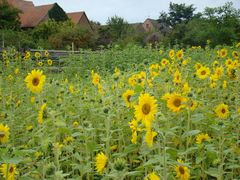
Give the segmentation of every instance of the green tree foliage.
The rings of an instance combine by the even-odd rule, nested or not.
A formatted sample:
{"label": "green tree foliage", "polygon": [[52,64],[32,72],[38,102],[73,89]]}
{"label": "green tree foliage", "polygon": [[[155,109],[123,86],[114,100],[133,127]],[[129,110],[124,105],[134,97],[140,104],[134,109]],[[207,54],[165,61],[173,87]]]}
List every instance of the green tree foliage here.
{"label": "green tree foliage", "polygon": [[48,12],[49,18],[54,19],[56,21],[64,21],[68,20],[68,17],[63,9],[56,3],[55,3],[52,9]]}
{"label": "green tree foliage", "polygon": [[0,29],[18,29],[20,28],[20,24],[19,17],[20,10],[17,9],[9,5],[6,0],[2,0],[4,1],[0,1]]}
{"label": "green tree foliage", "polygon": [[194,16],[194,12],[196,8],[193,7],[193,5],[180,4],[176,4],[171,2],[169,6],[169,11],[168,13],[162,12],[160,13],[159,20],[157,20],[161,23],[164,23],[171,27],[175,27],[177,24],[186,23],[190,21],[193,17]]}
{"label": "green tree foliage", "polygon": [[[10,29],[7,30],[0,30],[0,34],[4,34],[4,41],[5,47],[17,47],[15,48],[19,49],[36,48],[36,46],[32,39],[31,35],[28,34],[30,33],[23,31],[8,30]],[[2,36],[0,36],[0,42],[2,42]]]}
{"label": "green tree foliage", "polygon": [[74,45],[75,49],[84,48],[88,48],[92,47],[93,43],[93,35],[89,30],[81,28],[82,27],[76,26],[72,28],[68,28],[57,33],[49,37],[49,41],[51,45],[54,49],[62,49],[68,47],[66,46],[71,46],[72,43],[74,43]]}
{"label": "green tree foliage", "polygon": [[122,39],[127,35],[129,26],[127,22],[122,18],[117,16],[112,16],[114,17],[109,18],[107,22],[107,24],[109,28],[110,33],[113,41],[118,41],[116,40]]}
{"label": "green tree foliage", "polygon": [[[240,11],[234,8],[232,3],[226,3],[225,5],[220,7],[214,8],[206,8],[204,12],[193,15],[191,19],[187,21],[183,21],[178,23],[172,27],[171,32],[165,39],[165,44],[171,43],[172,45],[177,44],[181,44],[186,46],[189,45],[198,45],[205,46],[207,40],[211,40],[211,46],[215,46],[219,44],[224,44],[231,45],[232,43],[240,40],[240,31],[239,33],[240,25],[240,18],[239,14]],[[165,16],[163,12],[161,17],[170,17],[170,15]]]}
{"label": "green tree foliage", "polygon": [[54,20],[50,20],[46,21],[40,24],[35,28],[33,30],[32,35],[33,33],[33,38],[38,40],[41,39],[46,40],[53,34],[57,33],[59,30],[59,24]]}

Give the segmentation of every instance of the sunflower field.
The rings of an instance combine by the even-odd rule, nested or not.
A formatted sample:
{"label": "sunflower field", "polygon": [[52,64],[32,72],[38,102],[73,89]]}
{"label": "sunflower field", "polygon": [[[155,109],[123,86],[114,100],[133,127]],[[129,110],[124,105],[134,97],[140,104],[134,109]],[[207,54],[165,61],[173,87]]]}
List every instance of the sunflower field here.
{"label": "sunflower field", "polygon": [[240,69],[240,43],[231,46],[219,46],[212,50],[209,46],[203,47],[194,47],[182,49],[178,47],[172,49],[166,48],[161,48],[130,46],[125,49],[113,48],[96,52],[86,51],[79,55],[73,55],[61,60],[52,60],[49,52],[32,54],[28,52],[22,54],[13,49],[8,49],[1,54],[0,71],[0,178],[5,180],[62,179],[76,180],[84,179],[88,180],[106,179],[121,180],[125,179],[164,180],[181,179],[179,180],[198,179],[234,180],[240,179]]}

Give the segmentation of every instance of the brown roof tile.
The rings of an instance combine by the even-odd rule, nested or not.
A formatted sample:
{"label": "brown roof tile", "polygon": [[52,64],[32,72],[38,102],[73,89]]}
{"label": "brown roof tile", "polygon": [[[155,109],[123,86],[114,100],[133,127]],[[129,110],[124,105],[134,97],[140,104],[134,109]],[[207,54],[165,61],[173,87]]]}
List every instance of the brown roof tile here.
{"label": "brown roof tile", "polygon": [[78,24],[78,23],[84,14],[86,12],[83,11],[81,12],[77,12],[67,13],[67,15],[69,18],[70,19],[71,19],[74,24]]}
{"label": "brown roof tile", "polygon": [[19,14],[21,23],[21,27],[25,27],[23,28],[30,27],[34,27],[36,26],[42,21],[46,18],[47,18],[48,12],[54,5],[54,4],[45,5],[41,6],[34,6],[34,5],[32,1],[16,0],[7,0],[9,4],[16,8],[20,9],[22,12]]}

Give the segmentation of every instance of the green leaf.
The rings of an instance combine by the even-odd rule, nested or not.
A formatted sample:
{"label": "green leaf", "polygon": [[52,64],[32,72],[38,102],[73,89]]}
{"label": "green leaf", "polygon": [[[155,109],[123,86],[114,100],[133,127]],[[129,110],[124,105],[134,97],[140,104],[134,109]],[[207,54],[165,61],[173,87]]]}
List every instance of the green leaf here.
{"label": "green leaf", "polygon": [[211,176],[218,178],[219,176],[218,172],[219,174],[218,169],[214,168],[211,168],[206,171],[204,172]]}
{"label": "green leaf", "polygon": [[187,137],[196,135],[200,133],[202,131],[198,130],[190,130],[192,131],[188,131],[183,134],[183,137]]}

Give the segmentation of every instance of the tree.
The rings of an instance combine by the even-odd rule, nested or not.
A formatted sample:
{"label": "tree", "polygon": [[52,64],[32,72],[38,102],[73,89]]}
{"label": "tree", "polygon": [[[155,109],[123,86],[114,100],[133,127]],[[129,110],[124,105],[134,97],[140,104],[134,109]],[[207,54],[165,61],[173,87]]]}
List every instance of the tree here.
{"label": "tree", "polygon": [[107,24],[109,28],[111,36],[114,42],[115,41],[116,41],[125,37],[128,31],[128,26],[129,28],[128,22],[126,22],[123,18],[116,16],[112,16],[114,17],[109,18],[107,22]]}
{"label": "tree", "polygon": [[7,1],[3,0],[4,1],[0,1],[0,29],[12,29],[12,30],[16,29],[20,29],[19,13],[21,12],[21,11],[15,8],[10,5],[9,5]]}
{"label": "tree", "polygon": [[160,13],[159,20],[157,20],[161,23],[164,23],[169,26],[171,27],[175,27],[177,24],[186,23],[190,21],[194,16],[194,12],[196,8],[192,7],[194,6],[192,5],[187,6],[186,4],[176,4],[171,2],[169,6],[169,11],[168,13],[162,12]]}
{"label": "tree", "polygon": [[56,49],[60,49],[65,48],[68,46],[72,46],[71,45],[73,42],[76,49],[83,48],[88,48],[92,47],[93,41],[93,35],[89,30],[82,28],[78,26],[73,26],[75,27],[70,27],[63,30],[49,37],[49,41],[52,47]]}
{"label": "tree", "polygon": [[33,29],[33,33],[32,31],[33,37],[36,41],[37,40],[41,39],[46,40],[53,34],[57,33],[59,30],[59,24],[54,20],[47,20],[49,21],[45,21],[41,23]]}
{"label": "tree", "polygon": [[48,14],[50,19],[54,19],[56,21],[65,21],[69,19],[64,10],[56,3],[52,6],[54,7],[50,10]]}

